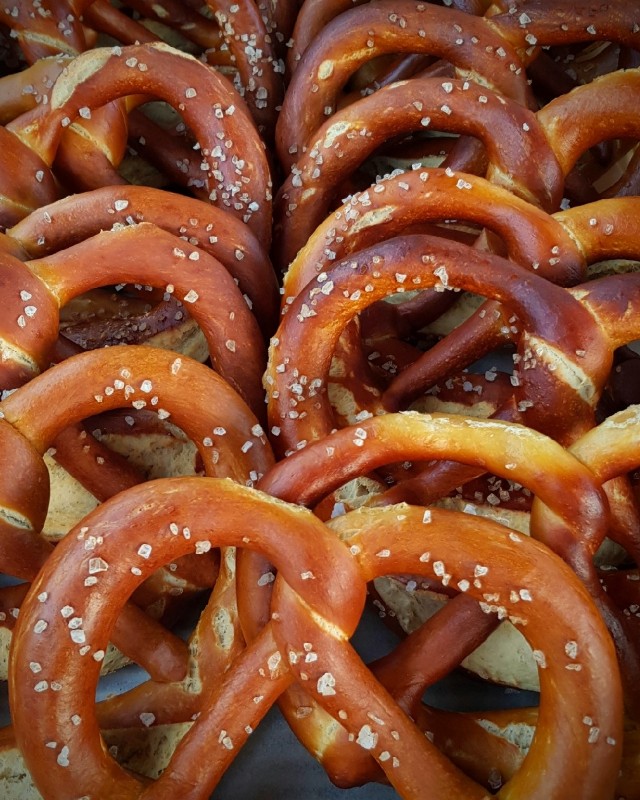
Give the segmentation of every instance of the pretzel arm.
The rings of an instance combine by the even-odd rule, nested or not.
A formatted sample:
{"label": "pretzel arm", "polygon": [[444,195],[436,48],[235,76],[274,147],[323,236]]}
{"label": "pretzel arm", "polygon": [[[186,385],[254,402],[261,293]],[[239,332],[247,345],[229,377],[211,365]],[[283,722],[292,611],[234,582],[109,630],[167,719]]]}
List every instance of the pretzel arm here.
{"label": "pretzel arm", "polygon": [[83,19],[85,23],[98,31],[111,37],[115,40],[127,45],[147,43],[157,41],[157,37],[143,25],[113,6],[106,0],[94,0],[88,3],[83,11]]}
{"label": "pretzel arm", "polygon": [[0,77],[0,92],[2,100],[1,104],[0,123],[5,125],[21,115],[47,100],[53,83],[71,57],[65,54],[57,55],[39,59],[19,72],[14,72]]}
{"label": "pretzel arm", "polygon": [[[49,166],[34,152],[22,143],[18,137],[4,127],[0,127],[0,225],[3,229],[12,225],[39,207],[55,200],[60,196],[60,188]],[[16,175],[14,168],[17,163],[22,166]]]}
{"label": "pretzel arm", "polygon": [[[601,76],[588,84],[577,87],[569,93],[553,100],[537,112],[537,118],[545,131],[550,144],[565,175],[569,174],[579,157],[589,148],[603,141],[621,137],[629,137],[637,139],[640,131],[640,115],[638,99],[640,95],[640,69],[618,71]],[[579,118],[580,124],[575,123]]]}
{"label": "pretzel arm", "polygon": [[235,59],[242,86],[241,92],[251,111],[257,127],[265,141],[272,142],[275,130],[277,111],[282,103],[284,92],[284,85],[283,81],[284,65],[277,57],[273,41],[257,3],[252,0],[231,3],[226,0],[207,0],[207,5],[214,14],[226,43]]}
{"label": "pretzel arm", "polygon": [[616,0],[604,4],[576,3],[569,0],[562,0],[551,5],[543,0],[520,1],[509,5],[509,9],[488,17],[489,24],[523,54],[523,59],[527,61],[538,52],[539,47],[592,42],[619,42],[635,50],[640,49],[640,35],[638,31],[638,14],[635,8],[622,0]]}
{"label": "pretzel arm", "polygon": [[319,36],[326,25],[337,16],[355,6],[361,5],[369,0],[330,0],[305,0],[301,5],[298,13],[295,18],[295,23],[291,37],[291,45],[287,54],[287,67],[290,74],[294,73],[302,56],[309,45]]}
{"label": "pretzel arm", "polygon": [[10,27],[26,60],[31,63],[41,58],[64,53],[71,55],[76,55],[86,49],[86,41],[80,18],[74,14],[70,3],[45,1],[39,5],[41,13],[34,13],[29,4],[15,4],[8,0],[3,0],[1,5],[3,22]]}
{"label": "pretzel arm", "polygon": [[640,211],[640,199],[636,196],[604,199],[571,208],[565,211],[556,212],[553,216],[576,242],[590,264],[607,259],[624,258],[636,259],[639,253],[638,242],[640,234],[640,223],[637,216]]}

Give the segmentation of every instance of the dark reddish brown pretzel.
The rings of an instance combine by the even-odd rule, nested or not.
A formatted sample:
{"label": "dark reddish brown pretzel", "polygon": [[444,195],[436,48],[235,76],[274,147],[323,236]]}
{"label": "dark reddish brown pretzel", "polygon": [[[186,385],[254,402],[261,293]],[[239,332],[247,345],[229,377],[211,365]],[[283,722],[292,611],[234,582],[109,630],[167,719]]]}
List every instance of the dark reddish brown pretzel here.
{"label": "dark reddish brown pretzel", "polygon": [[640,69],[618,71],[604,75],[585,85],[580,86],[550,102],[537,112],[537,117],[544,130],[564,174],[568,175],[578,159],[587,149],[601,142],[620,137],[639,138],[640,126],[640,116],[638,109],[640,94]]}
{"label": "dark reddish brown pretzel", "polygon": [[[328,272],[336,261],[380,239],[397,233],[412,224],[430,219],[466,219],[487,227],[502,237],[511,258],[564,285],[571,285],[584,276],[585,264],[608,258],[636,258],[638,236],[636,198],[610,199],[560,212],[550,217],[477,177],[419,169],[383,180],[364,193],[355,195],[321,224],[290,267],[284,279],[285,297],[288,303],[315,274]],[[397,409],[411,397],[455,371],[464,367],[513,335],[513,322],[508,315],[495,316],[495,305],[489,304],[448,338],[430,349],[416,365],[395,379],[385,398],[388,409]],[[403,315],[409,320],[414,312],[410,303],[392,308],[401,328]]]}
{"label": "dark reddish brown pretzel", "polygon": [[307,48],[321,33],[324,27],[332,20],[340,14],[354,7],[364,4],[367,0],[333,0],[329,2],[325,0],[306,0],[300,6],[299,12],[296,16],[289,49],[287,55],[287,68],[290,75],[294,73],[302,56]]}
{"label": "dark reddish brown pretzel", "polygon": [[197,192],[214,204],[227,209],[249,224],[263,245],[268,246],[270,239],[271,205],[271,183],[264,147],[242,99],[225,78],[192,57],[159,42],[146,45],[95,49],[73,59],[56,81],[48,111],[35,118],[29,128],[21,131],[22,138],[51,165],[65,128],[82,112],[86,113],[120,97],[142,94],[162,99],[175,107],[195,136],[201,161],[201,172],[205,187]]}
{"label": "dark reddish brown pretzel", "polygon": [[[65,130],[56,153],[54,171],[66,190],[92,188],[97,185],[124,183],[124,179],[119,175],[116,168],[121,162],[125,153],[127,138],[125,99],[108,104],[72,124]],[[48,106],[54,82],[71,60],[67,57],[52,57],[39,60],[22,72],[2,78],[3,114],[8,128],[28,145],[28,132],[36,116],[43,114]]]}
{"label": "dark reddish brown pretzel", "polygon": [[210,348],[210,354],[217,369],[237,388],[259,415],[263,410],[263,393],[259,383],[264,363],[264,353],[259,328],[234,280],[220,263],[207,253],[148,223],[141,224],[103,233],[51,255],[23,263],[6,254],[2,256],[6,277],[4,293],[6,315],[0,329],[4,353],[3,388],[12,388],[48,365],[48,355],[57,337],[59,309],[71,299],[90,289],[120,281],[155,285],[187,303],[190,313],[202,328]]}
{"label": "dark reddish brown pretzel", "polygon": [[[374,756],[395,788],[405,797],[420,796],[425,768],[430,767],[430,796],[482,798],[487,792],[450,765],[382,689],[346,643],[357,622],[364,598],[364,581],[388,568],[405,572],[433,570],[432,563],[447,565],[447,581],[469,583],[469,594],[481,600],[484,585],[504,598],[504,611],[525,622],[527,638],[549,656],[541,672],[542,694],[539,729],[523,767],[505,789],[533,798],[541,785],[540,764],[546,764],[545,796],[579,786],[581,796],[598,798],[619,768],[622,727],[621,697],[612,646],[585,593],[569,570],[545,548],[527,540],[514,549],[508,531],[487,525],[477,540],[453,535],[436,523],[417,541],[415,529],[425,509],[407,509],[398,515],[374,510],[345,516],[339,524],[349,548],[330,535],[312,515],[229,483],[187,479],[157,482],[152,496],[148,485],[122,494],[117,503],[107,503],[84,521],[100,537],[99,556],[112,566],[101,578],[100,592],[84,586],[82,572],[69,566],[83,560],[82,542],[70,535],[58,549],[25,601],[16,633],[10,685],[17,738],[40,790],[54,793],[61,780],[72,781],[77,791],[141,797],[144,785],[111,762],[99,740],[97,722],[89,703],[69,722],[69,704],[93,695],[98,676],[95,662],[78,656],[59,609],[73,597],[73,612],[92,650],[101,653],[113,616],[107,610],[105,585],[110,585],[111,608],[127,595],[145,574],[175,556],[194,549],[194,543],[231,544],[259,549],[279,567],[272,620],[229,670],[158,781],[143,792],[149,797],[192,788],[191,797],[208,797],[233,756],[274,699],[293,680],[302,680],[316,700]],[[584,655],[584,675],[566,669],[565,644],[571,639]],[[595,742],[568,734],[580,729],[585,715],[597,718],[602,735]],[[518,586],[498,555],[508,553],[529,576],[526,586]],[[59,691],[34,692],[27,664],[39,664],[38,680],[60,684]],[[245,706],[246,713],[227,715],[237,693],[262,698]],[[468,579],[483,561],[492,564],[492,575],[477,587]],[[531,593],[532,602],[521,607],[506,599],[515,586]],[[548,589],[552,573],[567,596],[560,606]],[[123,546],[131,550],[139,577],[131,573],[130,561],[114,557]],[[561,686],[560,698],[576,697],[575,705],[564,704],[560,716],[554,693]],[[117,522],[135,511],[136,523],[129,522],[126,541]],[[570,625],[557,615],[559,606],[573,610]],[[247,513],[257,520],[250,537],[244,534]],[[194,541],[180,536],[179,525],[189,525]],[[565,766],[577,761],[583,769],[568,776]],[[210,755],[205,759],[197,757],[204,746]],[[281,559],[285,539],[288,559]],[[83,759],[73,758],[81,746]],[[359,692],[366,688],[366,704]]]}
{"label": "dark reddish brown pretzel", "polygon": [[24,113],[30,111],[38,105],[48,103],[53,83],[72,56],[64,54],[40,59],[21,71],[3,75],[0,79],[0,83],[2,100],[0,112],[0,122],[5,125]]}
{"label": "dark reddish brown pretzel", "polygon": [[[494,183],[548,211],[556,210],[561,200],[564,180],[555,157],[533,112],[470,81],[418,78],[393,84],[336,112],[318,131],[313,142],[299,158],[277,196],[275,205],[277,258],[284,270],[318,225],[323,221],[335,199],[337,185],[369,156],[383,142],[390,137],[425,128],[472,135],[483,141],[489,161],[486,177]],[[493,138],[497,129],[501,131],[500,141]],[[461,175],[464,187],[468,181]]]}
{"label": "dark reddish brown pretzel", "polygon": [[8,232],[32,258],[42,257],[79,242],[105,229],[142,222],[150,222],[209,253],[223,263],[247,298],[265,334],[273,331],[277,318],[278,296],[275,274],[266,254],[248,227],[234,216],[199,200],[147,187],[103,187],[88,194],[77,194],[40,209],[13,226]]}
{"label": "dark reddish brown pretzel", "polygon": [[158,40],[156,36],[145,26],[113,6],[106,0],[92,0],[83,3],[83,10],[82,14],[84,23],[97,31],[125,44],[140,44]]}
{"label": "dark reddish brown pretzel", "polygon": [[[529,104],[529,94],[523,67],[514,50],[490,29],[485,20],[459,11],[406,0],[391,3],[386,0],[375,1],[343,13],[326,26],[321,36],[308,48],[289,85],[277,125],[277,146],[279,159],[285,170],[289,170],[326,117],[334,112],[338,93],[349,77],[365,62],[384,53],[417,52],[433,54],[450,61],[456,68],[457,77],[464,78],[479,75],[489,87],[525,105]],[[308,102],[310,91],[314,102]]]}
{"label": "dark reddish brown pretzel", "polygon": [[[18,221],[36,208],[56,200],[61,194],[58,184],[49,166],[34,152],[22,143],[19,138],[4,127],[0,127],[0,227],[4,229]],[[20,171],[16,174],[14,168],[17,163],[21,165]]]}
{"label": "dark reddish brown pretzel", "polygon": [[[6,465],[11,452],[23,467],[18,482],[4,482],[2,506],[13,511],[3,523],[2,571],[31,581],[53,548],[39,536],[48,502],[48,479],[42,455],[65,428],[97,413],[123,407],[152,409],[184,430],[198,448],[206,474],[231,478],[242,483],[256,481],[272,465],[271,451],[256,419],[228,385],[209,369],[187,358],[158,349],[130,346],[104,349],[76,356],[49,370],[9,397],[0,406],[2,417],[2,457]],[[135,654],[144,646],[125,627],[123,644],[128,653],[136,643]],[[107,485],[109,473],[102,474],[103,490],[108,495],[120,487],[120,483]],[[161,667],[162,654],[160,650],[158,665],[152,665],[153,672],[164,681],[168,672]],[[179,669],[168,675],[170,680],[183,677]],[[53,414],[50,401],[53,396],[58,399]],[[230,615],[233,607],[225,603]],[[149,654],[138,657],[148,661]],[[215,396],[218,402],[208,402]]]}
{"label": "dark reddish brown pretzel", "polygon": [[[610,338],[596,325],[590,312],[564,289],[505,260],[437,237],[406,236],[392,239],[340,261],[329,273],[322,273],[307,285],[287,310],[273,343],[266,377],[270,423],[282,429],[276,445],[281,453],[327,434],[333,427],[327,389],[331,356],[343,328],[360,311],[390,293],[437,286],[442,290],[463,288],[502,300],[519,319],[525,332],[519,341],[519,386],[514,387],[516,402],[523,401],[521,412],[534,428],[566,438],[572,429],[577,435],[593,425],[593,411],[598,391],[581,391],[581,387],[558,381],[556,377],[573,372],[584,376],[589,385],[602,387],[608,375],[612,358]],[[319,332],[312,355],[299,346],[301,335],[306,339]],[[369,413],[381,411],[380,400],[372,395]],[[331,325],[325,325],[325,315],[330,315]]]}
{"label": "dark reddish brown pretzel", "polygon": [[[573,238],[587,263],[613,258],[636,258],[638,253],[638,198],[619,198],[615,200],[604,200],[558,213],[554,217],[566,231],[565,235]],[[496,306],[488,305],[484,308],[484,318],[477,314],[458,328],[454,334],[450,343],[454,344],[455,359],[447,359],[446,344],[439,343],[403,374],[394,379],[385,396],[385,401],[388,409],[397,409],[411,397],[415,397],[420,391],[447,374],[447,370],[468,366],[473,359],[489,351],[477,348],[483,339],[489,344],[497,341],[498,328],[510,335],[514,333],[505,329],[505,315],[491,318]],[[564,248],[562,244],[558,243],[561,252]],[[466,350],[468,357],[462,358]]]}
{"label": "dark reddish brown pretzel", "polygon": [[578,3],[567,0],[551,3],[544,0],[509,0],[496,3],[502,12],[490,15],[488,22],[493,27],[520,52],[523,59],[528,62],[537,55],[540,47],[571,44],[582,42],[617,42],[636,50],[640,48],[640,13],[635,3],[629,3],[624,0],[613,0],[602,4]]}

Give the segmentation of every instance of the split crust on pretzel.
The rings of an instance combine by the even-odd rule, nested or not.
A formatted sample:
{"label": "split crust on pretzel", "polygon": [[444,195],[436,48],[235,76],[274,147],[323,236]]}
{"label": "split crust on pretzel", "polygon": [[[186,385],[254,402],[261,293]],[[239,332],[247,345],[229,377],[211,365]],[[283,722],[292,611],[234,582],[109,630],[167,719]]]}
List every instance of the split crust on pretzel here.
{"label": "split crust on pretzel", "polygon": [[[545,655],[538,731],[523,767],[497,796],[547,797],[580,786],[581,796],[599,798],[619,769],[622,728],[621,699],[613,650],[603,625],[575,576],[543,546],[524,539],[515,550],[506,529],[477,523],[478,537],[456,537],[436,524],[418,542],[414,533],[424,510],[406,507],[348,515],[338,523],[346,534],[347,548],[310,513],[226,481],[177,479],[129,490],[85,519],[88,529],[102,537],[97,553],[110,565],[99,581],[112,587],[110,601],[85,582],[83,543],[72,535],[59,546],[24,603],[15,639],[11,675],[11,694],[18,741],[36,781],[45,792],[70,779],[82,793],[118,792],[120,797],[141,797],[144,785],[114,764],[100,744],[97,721],[91,707],[102,649],[113,618],[113,609],[148,572],[177,555],[223,543],[259,549],[278,566],[273,619],[230,668],[158,781],[144,790],[144,797],[179,790],[194,798],[208,796],[237,749],[283,689],[304,673],[315,700],[337,718],[377,760],[392,784],[406,797],[424,797],[424,769],[430,769],[429,796],[446,798],[457,792],[473,798],[487,797],[486,791],[455,769],[401,711],[354,654],[347,643],[362,610],[366,580],[387,567],[403,571],[432,570],[431,559],[446,566],[447,576],[480,600],[485,584],[504,598],[505,612],[517,615],[532,643]],[[515,585],[511,568],[502,565],[515,558],[529,578],[522,591],[530,591],[532,603],[516,606],[505,598]],[[597,741],[575,736],[587,714],[598,720],[601,734]],[[227,712],[235,692],[262,698],[231,718]],[[567,669],[566,642],[575,642],[582,657],[582,673]],[[68,608],[89,649],[81,656],[62,609]],[[555,573],[566,598],[560,607],[545,587]],[[490,577],[470,583],[483,561],[491,564]],[[56,691],[34,691],[34,685],[56,683]],[[572,609],[571,622],[557,615],[559,607]],[[575,775],[566,772],[566,762],[581,764]],[[256,521],[249,533],[244,523],[249,513]],[[555,618],[553,641],[549,642],[549,618]],[[26,731],[24,713],[36,721]],[[366,686],[367,704],[356,692]],[[130,523],[124,537],[123,510]],[[197,757],[204,745],[210,757]],[[608,664],[605,687],[602,664]],[[281,558],[285,536],[287,559]],[[27,665],[38,664],[37,676]],[[541,782],[541,764],[548,779]],[[561,762],[562,770],[548,767]],[[123,546],[130,555],[122,559]]]}

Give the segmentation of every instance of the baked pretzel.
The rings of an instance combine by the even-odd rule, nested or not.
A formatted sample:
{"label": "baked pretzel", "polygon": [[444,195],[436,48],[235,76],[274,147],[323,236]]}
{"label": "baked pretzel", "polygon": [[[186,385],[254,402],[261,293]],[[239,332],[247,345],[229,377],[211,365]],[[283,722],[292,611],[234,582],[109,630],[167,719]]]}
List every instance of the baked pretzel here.
{"label": "baked pretzel", "polygon": [[[258,414],[262,412],[263,398],[260,382],[264,359],[259,328],[240,291],[226,269],[209,254],[147,222],[102,233],[55,253],[23,263],[4,253],[2,257],[6,276],[6,314],[1,331],[3,342],[3,388],[13,388],[48,366],[48,355],[57,337],[59,309],[73,297],[95,287],[111,284],[117,281],[156,285],[188,304],[190,313],[203,329],[215,367],[246,397]],[[141,262],[139,252],[144,253],[145,261]]]}
{"label": "baked pretzel", "polygon": [[[559,382],[556,375],[575,372],[602,389],[612,363],[612,342],[595,323],[590,312],[566,290],[503,259],[440,238],[414,235],[395,238],[346,258],[308,284],[288,308],[273,341],[265,379],[269,400],[269,421],[282,431],[275,445],[281,454],[328,434],[333,426],[327,390],[331,357],[342,329],[358,312],[390,293],[438,285],[442,290],[462,288],[501,299],[519,319],[523,329],[519,344],[519,385],[514,387],[516,403],[522,401],[522,419],[551,435],[570,436],[569,431],[582,432],[593,424],[593,411],[598,389],[584,393],[569,382]],[[322,327],[322,335],[314,338],[313,364],[299,345],[300,336],[311,337]],[[367,413],[378,413],[384,409],[373,391]],[[325,314],[331,314],[331,327],[324,326]],[[551,354],[564,354],[555,365]],[[577,309],[574,316],[569,311],[569,307]],[[571,328],[564,323],[571,318]],[[539,354],[534,360],[532,350]]]}
{"label": "baked pretzel", "polygon": [[505,2],[500,0],[488,10],[488,24],[496,29],[505,40],[518,49],[519,54],[527,64],[537,56],[541,47],[597,42],[615,42],[636,50],[640,47],[640,15],[635,4],[617,0],[603,4],[577,3],[566,0],[551,3],[544,0],[509,0]]}
{"label": "baked pretzel", "polygon": [[81,19],[73,3],[66,0],[57,0],[53,2],[11,4],[10,0],[3,0],[1,6],[3,23],[10,28],[19,45],[25,59],[31,63],[40,58],[63,53],[76,56],[87,48],[87,41]]}
{"label": "baked pretzel", "polygon": [[[387,0],[375,0],[341,14],[325,27],[321,36],[307,49],[290,82],[276,126],[276,145],[281,165],[288,172],[326,118],[335,111],[338,93],[349,77],[365,62],[384,53],[416,52],[433,54],[450,61],[456,68],[456,77],[473,79],[478,74],[487,86],[528,107],[531,102],[524,69],[514,49],[487,25],[485,20],[459,11],[406,0],[391,3]],[[309,92],[313,95],[313,103],[308,102]]]}
{"label": "baked pretzel", "polygon": [[251,0],[240,3],[230,3],[219,0],[207,0],[207,4],[212,11],[234,60],[240,79],[240,91],[246,100],[253,113],[258,129],[266,141],[272,141],[274,135],[277,112],[281,104],[284,93],[284,64],[277,56],[274,43],[257,3]]}
{"label": "baked pretzel", "polygon": [[[272,464],[271,451],[256,419],[227,384],[209,369],[191,360],[166,351],[142,347],[129,346],[98,350],[76,356],[49,370],[6,398],[0,405],[3,439],[2,450],[4,462],[12,451],[22,466],[20,482],[4,482],[2,507],[12,510],[3,523],[2,569],[6,573],[31,581],[52,551],[52,545],[39,536],[47,509],[49,481],[42,456],[65,429],[87,417],[120,407],[138,409],[144,406],[158,411],[162,418],[169,418],[189,435],[198,449],[206,475],[230,477],[243,483],[257,480]],[[104,494],[109,496],[121,488],[121,475],[109,482],[109,472],[98,463],[94,470],[99,476]],[[138,654],[143,645],[128,628],[119,640],[126,652]],[[185,652],[180,648],[178,669],[172,662],[169,679],[182,678]],[[166,681],[167,671],[162,669],[161,651],[145,658],[155,658],[158,664],[152,666],[153,673]],[[215,396],[220,401],[212,405],[198,400]],[[54,410],[47,398],[58,398]]]}
{"label": "baked pretzel", "polygon": [[196,199],[147,187],[127,186],[109,186],[89,193],[77,194],[41,208],[6,231],[9,236],[17,241],[29,258],[38,258],[64,249],[106,229],[143,222],[150,222],[214,256],[226,267],[247,299],[265,334],[272,333],[277,320],[278,294],[275,274],[266,254],[248,227],[230,214]]}
{"label": "baked pretzel", "polygon": [[[102,506],[84,522],[101,540],[98,553],[110,567],[101,577],[100,590],[85,587],[82,572],[62,566],[83,559],[83,542],[72,534],[60,545],[26,598],[16,631],[10,683],[16,737],[37,785],[45,793],[55,793],[62,779],[84,793],[119,793],[127,797],[189,790],[192,797],[208,797],[238,749],[278,695],[294,680],[303,681],[315,699],[375,757],[393,786],[405,797],[424,796],[423,771],[430,767],[430,797],[485,797],[487,791],[452,767],[372,677],[345,640],[353,633],[364,602],[365,580],[385,569],[431,571],[431,557],[448,566],[447,580],[468,582],[470,595],[481,600],[483,591],[467,581],[482,560],[507,549],[529,574],[528,586],[535,603],[505,608],[527,624],[524,629],[533,646],[546,649],[546,668],[541,670],[542,697],[538,731],[523,767],[504,789],[522,796],[539,796],[541,764],[546,764],[545,796],[579,786],[580,795],[598,798],[615,777],[619,766],[622,729],[621,697],[612,646],[582,587],[561,561],[535,542],[525,540],[515,550],[506,530],[482,526],[484,537],[460,537],[436,524],[418,541],[414,531],[425,510],[402,508],[393,513],[370,511],[344,516],[339,524],[348,548],[310,514],[229,482],[183,479],[132,489]],[[100,743],[96,717],[88,700],[95,690],[99,657],[111,623],[106,603],[108,584],[111,607],[120,602],[147,573],[170,559],[194,549],[194,542],[180,535],[180,526],[188,526],[197,544],[249,546],[263,551],[278,567],[272,620],[227,671],[157,782],[149,787],[117,766]],[[97,659],[82,658],[68,636],[68,622],[59,613],[72,596],[74,617]],[[495,558],[489,582],[479,583],[504,596],[519,585]],[[584,654],[583,675],[565,669],[568,636]],[[597,718],[602,735],[595,742],[567,734],[581,729],[585,715]],[[27,664],[39,664],[38,680],[61,686],[58,691],[34,692]],[[576,696],[578,685],[581,695],[575,706],[564,705],[561,715],[550,687],[560,688],[560,697]],[[559,606],[548,590],[552,573],[567,596]],[[120,522],[136,509],[138,524],[127,531],[127,542]],[[135,576],[128,561],[114,555],[125,547],[134,554]],[[235,696],[260,697],[238,713]],[[86,695],[83,711],[69,721],[69,711]],[[561,622],[560,607],[572,609],[572,622]],[[250,513],[258,521],[248,536],[244,522]],[[569,775],[563,767],[577,761],[582,769]],[[210,756],[206,759],[196,757],[204,745]],[[557,620],[549,643],[549,619]],[[611,679],[601,681],[603,662]],[[368,695],[366,705],[359,694],[364,686]],[[428,545],[431,555],[419,560]],[[390,555],[381,562],[381,548]],[[81,746],[82,758],[74,758]]]}
{"label": "baked pretzel", "polygon": [[[136,46],[93,49],[72,60],[55,83],[49,107],[20,129],[21,138],[48,163],[52,163],[65,128],[82,112],[90,115],[92,110],[120,97],[143,94],[164,100],[177,109],[196,138],[196,148],[202,155],[200,166],[203,189],[196,188],[196,194],[236,215],[250,225],[263,245],[268,246],[270,240],[271,182],[263,145],[241,98],[225,78],[190,56],[160,42]],[[211,109],[211,97],[216,98]]]}
{"label": "baked pretzel", "polygon": [[[556,210],[560,204],[564,181],[554,154],[533,112],[471,81],[416,78],[408,81],[391,84],[335,113],[320,128],[305,152],[300,156],[278,194],[275,204],[277,260],[285,270],[316,228],[325,218],[334,200],[339,182],[353,171],[386,139],[425,128],[467,134],[479,138],[485,146],[488,158],[487,179],[548,211]],[[493,137],[496,129],[502,131],[499,142]],[[441,168],[452,168],[447,158]],[[466,189],[466,176],[460,175]]]}

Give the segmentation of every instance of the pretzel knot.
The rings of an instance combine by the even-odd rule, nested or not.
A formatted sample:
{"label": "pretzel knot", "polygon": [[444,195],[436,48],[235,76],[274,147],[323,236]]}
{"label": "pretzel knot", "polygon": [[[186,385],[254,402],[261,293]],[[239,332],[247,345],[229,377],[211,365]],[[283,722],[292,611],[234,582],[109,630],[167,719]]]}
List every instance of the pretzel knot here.
{"label": "pretzel knot", "polygon": [[[505,614],[512,615],[541,657],[542,699],[538,731],[524,765],[506,788],[524,797],[540,796],[533,787],[542,764],[580,763],[586,770],[569,778],[580,782],[580,796],[596,798],[614,777],[620,760],[621,698],[613,648],[594,608],[570,570],[543,546],[522,539],[515,549],[506,529],[477,523],[483,535],[456,536],[445,524],[424,525],[424,510],[404,506],[349,515],[336,524],[344,544],[310,513],[229,481],[184,478],[162,480],[128,490],[95,511],[62,542],[35,582],[23,606],[14,642],[10,687],[18,742],[42,792],[55,792],[63,782],[88,796],[153,797],[180,790],[192,797],[207,797],[242,744],[276,698],[295,680],[309,690],[317,702],[344,725],[358,743],[375,757],[390,781],[404,796],[424,796],[424,774],[429,773],[430,797],[486,797],[486,791],[451,766],[373,678],[348,644],[362,611],[366,580],[385,570],[434,572],[480,600],[488,589],[499,594]],[[271,620],[222,678],[157,783],[148,787],[114,763],[102,746],[92,701],[106,642],[119,606],[145,577],[172,558],[224,544],[259,550],[278,567]],[[553,768],[544,790],[568,790],[566,770]],[[583,674],[566,668],[569,641],[582,656]],[[586,715],[597,721],[599,736],[594,741],[582,722]],[[516,604],[506,599],[514,589],[530,601]],[[105,566],[98,576],[90,572],[94,558]],[[85,546],[87,536],[95,537],[96,547],[88,555]],[[514,560],[517,575],[528,575],[523,587],[507,562]],[[249,514],[256,522],[249,533],[244,522]],[[601,675],[613,676],[605,691]],[[570,696],[576,702],[558,704]],[[566,618],[560,608],[572,609]]]}

